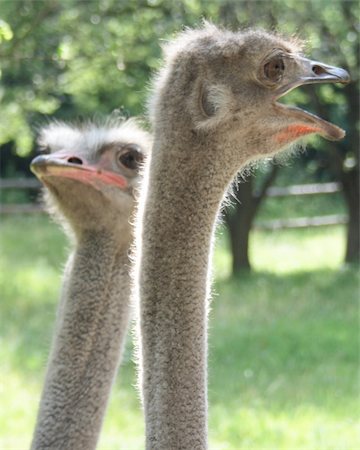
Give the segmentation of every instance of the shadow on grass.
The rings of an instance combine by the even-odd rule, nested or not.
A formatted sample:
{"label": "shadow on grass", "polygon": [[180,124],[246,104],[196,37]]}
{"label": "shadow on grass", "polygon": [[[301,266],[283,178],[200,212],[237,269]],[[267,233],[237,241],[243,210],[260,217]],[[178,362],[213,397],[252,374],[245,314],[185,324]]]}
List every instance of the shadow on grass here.
{"label": "shadow on grass", "polygon": [[359,361],[358,330],[357,314],[358,310],[358,271],[356,267],[349,267],[339,271],[327,270],[289,274],[281,276],[270,273],[243,274],[240,278],[216,285],[210,324],[210,398],[213,403],[225,403],[231,409],[245,404],[256,407],[264,404],[280,411],[287,406],[304,404],[322,407],[347,408],[351,402],[354,410],[358,391],[355,379]]}

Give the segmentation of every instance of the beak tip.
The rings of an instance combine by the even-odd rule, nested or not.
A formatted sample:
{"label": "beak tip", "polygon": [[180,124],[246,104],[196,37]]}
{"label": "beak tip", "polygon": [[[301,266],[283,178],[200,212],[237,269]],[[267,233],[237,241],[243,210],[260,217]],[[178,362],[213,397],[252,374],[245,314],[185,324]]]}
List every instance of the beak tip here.
{"label": "beak tip", "polygon": [[352,81],[351,78],[350,74],[347,71],[346,74],[346,78],[345,76],[341,82],[341,83],[345,85],[350,83]]}
{"label": "beak tip", "polygon": [[348,71],[344,69],[340,69],[340,67],[335,74],[338,78],[338,82],[345,85],[350,83],[351,81],[351,77]]}
{"label": "beak tip", "polygon": [[47,155],[37,155],[30,163],[30,169],[33,174],[40,179],[42,175],[42,174],[46,173],[47,168],[49,161]]}
{"label": "beak tip", "polygon": [[40,156],[37,156],[32,160],[30,164],[30,168],[39,167],[39,166],[43,166],[46,164],[47,160],[46,156],[42,155],[38,155]]}
{"label": "beak tip", "polygon": [[311,74],[308,79],[310,83],[337,83],[346,84],[350,83],[351,77],[348,71],[342,68],[325,64],[321,62],[315,61],[311,61],[310,65],[311,69]]}

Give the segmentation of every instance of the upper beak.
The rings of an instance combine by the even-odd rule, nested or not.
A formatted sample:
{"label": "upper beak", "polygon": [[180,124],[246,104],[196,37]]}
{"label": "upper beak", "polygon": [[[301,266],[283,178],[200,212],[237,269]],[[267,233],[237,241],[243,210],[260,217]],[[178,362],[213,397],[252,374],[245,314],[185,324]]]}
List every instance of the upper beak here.
{"label": "upper beak", "polygon": [[341,68],[324,64],[324,63],[303,58],[303,62],[304,74],[302,78],[302,84],[313,83],[323,83],[330,82],[346,84],[350,82],[351,79],[349,73],[345,70]]}
{"label": "upper beak", "polygon": [[92,185],[95,189],[100,190],[102,184],[112,185],[124,190],[128,187],[127,179],[120,175],[103,169],[99,169],[88,164],[82,159],[77,156],[61,152],[57,152],[46,155],[40,155],[34,158],[30,164],[30,168],[35,175],[42,181],[44,177],[61,177],[76,180],[83,183]]}
{"label": "upper beak", "polygon": [[32,160],[30,164],[30,168],[35,175],[39,176],[47,172],[48,167],[55,167],[53,166],[81,169],[83,162],[80,158],[67,155],[62,155],[55,153],[54,154],[42,155],[37,156]]}
{"label": "upper beak", "polygon": [[299,86],[307,84],[330,83],[339,83],[346,84],[350,82],[351,80],[349,73],[344,69],[337,67],[328,65],[321,62],[315,61],[305,58],[297,58],[299,62],[299,68],[293,80],[283,86],[277,91],[278,97],[282,96],[291,90]]}

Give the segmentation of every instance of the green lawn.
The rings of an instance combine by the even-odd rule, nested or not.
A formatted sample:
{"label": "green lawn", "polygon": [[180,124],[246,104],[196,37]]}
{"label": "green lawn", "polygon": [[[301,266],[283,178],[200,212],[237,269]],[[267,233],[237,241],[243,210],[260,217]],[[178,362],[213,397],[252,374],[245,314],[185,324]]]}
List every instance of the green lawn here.
{"label": "green lawn", "polygon": [[[252,236],[251,253],[256,272],[236,280],[229,280],[230,259],[226,246],[226,233],[220,230],[215,255],[215,282],[211,316],[209,350],[210,448],[215,450],[266,449],[350,450],[359,448],[359,384],[358,307],[359,281],[356,267],[341,267],[344,243],[344,230],[340,227],[295,231],[257,232]],[[1,370],[0,391],[0,449],[27,449],[31,439],[53,325],[62,269],[68,247],[62,233],[46,216],[1,218],[0,287],[1,296],[0,351]],[[136,391],[133,387],[135,381],[130,342],[112,395],[99,449],[143,450],[143,422]]]}

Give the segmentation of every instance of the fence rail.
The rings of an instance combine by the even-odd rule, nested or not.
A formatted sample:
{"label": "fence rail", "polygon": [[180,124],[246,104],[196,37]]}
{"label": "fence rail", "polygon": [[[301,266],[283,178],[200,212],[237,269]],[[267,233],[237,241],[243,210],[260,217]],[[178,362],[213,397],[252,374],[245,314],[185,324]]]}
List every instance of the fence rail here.
{"label": "fence rail", "polygon": [[5,179],[0,179],[0,189],[39,189],[41,188],[41,184],[37,179],[33,178],[21,178],[16,179],[12,178],[7,178]]}
{"label": "fence rail", "polygon": [[0,205],[0,214],[8,215],[13,214],[24,214],[43,213],[44,209],[42,205],[41,204],[33,203],[35,204],[30,203],[28,204],[6,204]]}
{"label": "fence rail", "polygon": [[[323,216],[279,219],[255,222],[254,229],[269,230],[277,230],[285,228],[304,228],[345,224],[349,221],[346,215],[325,215]],[[293,196],[314,195],[335,193],[341,191],[341,183],[331,182],[329,183],[324,183],[295,185],[283,187],[269,187],[266,193],[266,197],[280,197]],[[30,203],[26,204],[6,204],[0,205],[0,214],[31,214],[44,212],[43,205],[36,203]],[[41,184],[37,179],[27,178],[23,179],[0,179],[0,189],[29,189],[40,190]]]}
{"label": "fence rail", "polygon": [[321,183],[311,184],[295,185],[283,187],[272,187],[268,188],[266,192],[266,196],[271,197],[281,197],[295,195],[306,195],[327,194],[334,193],[338,192],[342,190],[340,183],[334,182],[330,182],[328,183]]}
{"label": "fence rail", "polygon": [[304,217],[284,219],[280,219],[270,220],[262,222],[255,222],[254,229],[265,230],[276,230],[286,228],[303,228],[325,226],[339,225],[348,223],[348,218],[344,215],[324,215],[326,216]]}

